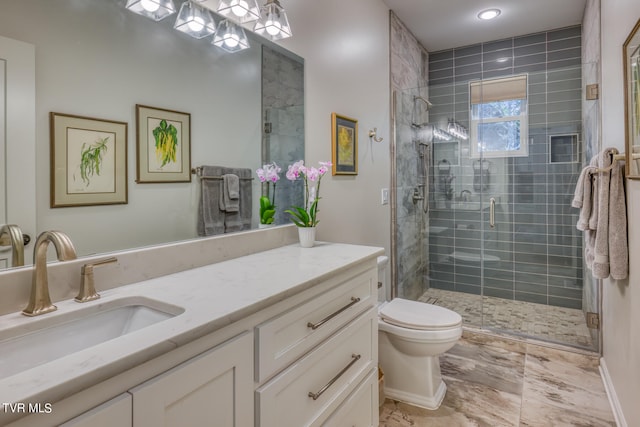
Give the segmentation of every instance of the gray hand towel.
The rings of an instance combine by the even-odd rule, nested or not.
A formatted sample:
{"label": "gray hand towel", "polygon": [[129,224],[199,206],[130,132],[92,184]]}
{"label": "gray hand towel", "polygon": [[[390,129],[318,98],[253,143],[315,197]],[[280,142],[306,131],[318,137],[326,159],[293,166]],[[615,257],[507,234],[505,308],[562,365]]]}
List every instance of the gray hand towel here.
{"label": "gray hand towel", "polygon": [[247,168],[225,168],[225,174],[231,174],[236,175],[239,179],[239,201],[238,199],[239,208],[237,212],[231,212],[227,211],[225,217],[225,232],[231,232],[251,229],[252,205],[252,182],[251,180],[252,170]]}
{"label": "gray hand towel", "polygon": [[220,200],[223,196],[223,179],[200,179],[202,190],[198,210],[198,217],[197,230],[199,237],[251,229],[252,207],[252,184],[251,180],[252,170],[247,168],[231,168],[220,166],[202,166],[202,176],[222,177],[228,174],[236,175],[239,180],[239,209],[235,212],[224,211],[220,209]]}
{"label": "gray hand towel", "polygon": [[[594,277],[601,279],[608,277],[610,273],[609,254],[609,205],[610,183],[610,177],[611,171],[597,173],[597,183],[598,189],[597,195],[593,195],[598,198],[597,205],[597,225],[595,238],[594,255],[594,261],[592,267],[592,272]],[[598,154],[598,168],[605,168],[611,165],[611,148],[607,148]]]}
{"label": "gray hand towel", "polygon": [[[219,209],[219,201],[222,195],[221,181],[208,179],[200,179],[201,193],[198,208],[197,232],[199,236],[208,236],[225,233],[225,213]],[[220,174],[220,168],[215,166],[202,166],[202,176],[216,176]]]}
{"label": "gray hand towel", "polygon": [[229,173],[222,175],[222,196],[219,200],[219,206],[220,210],[230,213],[239,211],[239,177],[234,174]]}
{"label": "gray hand towel", "polygon": [[611,177],[609,201],[609,242],[610,276],[616,280],[621,280],[627,278],[629,265],[628,252],[627,229],[626,204],[624,186],[624,168],[618,161],[611,172]]}

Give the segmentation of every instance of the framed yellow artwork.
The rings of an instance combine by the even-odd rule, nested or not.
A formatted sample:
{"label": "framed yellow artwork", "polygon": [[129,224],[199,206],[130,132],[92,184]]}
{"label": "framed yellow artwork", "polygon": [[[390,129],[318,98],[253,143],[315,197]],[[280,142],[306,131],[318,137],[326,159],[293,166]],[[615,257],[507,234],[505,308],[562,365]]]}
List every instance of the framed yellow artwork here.
{"label": "framed yellow artwork", "polygon": [[357,150],[358,146],[357,141],[358,129],[357,120],[334,113],[332,113],[332,175],[357,175]]}

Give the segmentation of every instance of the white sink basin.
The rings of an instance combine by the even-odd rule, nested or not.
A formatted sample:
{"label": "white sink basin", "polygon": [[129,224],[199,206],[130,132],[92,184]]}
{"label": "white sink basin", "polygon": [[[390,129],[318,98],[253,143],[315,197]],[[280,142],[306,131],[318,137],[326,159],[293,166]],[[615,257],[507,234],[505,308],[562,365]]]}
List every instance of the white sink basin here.
{"label": "white sink basin", "polygon": [[181,308],[146,298],[126,298],[84,308],[67,313],[45,315],[41,318],[33,319],[25,318],[25,324],[0,331],[0,379],[5,378],[85,349],[122,336],[176,316],[185,311]]}

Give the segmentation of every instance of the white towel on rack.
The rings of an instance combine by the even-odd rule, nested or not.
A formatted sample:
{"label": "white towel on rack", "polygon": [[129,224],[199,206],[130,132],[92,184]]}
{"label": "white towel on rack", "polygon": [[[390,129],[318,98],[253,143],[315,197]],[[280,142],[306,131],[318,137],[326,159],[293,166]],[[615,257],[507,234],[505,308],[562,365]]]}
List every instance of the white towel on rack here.
{"label": "white towel on rack", "polygon": [[[605,172],[597,172],[593,167],[606,168],[611,166],[612,154],[618,152],[612,148],[607,148],[594,157],[588,167],[584,168],[579,178],[572,202],[572,206],[581,208],[577,228],[585,232],[584,246],[585,260],[587,267],[591,270],[594,277],[602,279],[610,276],[614,279],[620,280],[628,277],[628,249],[626,211],[624,187],[624,170],[622,165],[619,161],[615,162],[610,170]],[[591,199],[589,204],[589,194]]]}
{"label": "white towel on rack", "polygon": [[593,161],[591,165],[583,168],[579,176],[572,202],[572,207],[581,208],[579,218],[576,226],[578,230],[585,231],[589,229],[589,223],[592,215],[594,195],[593,188],[592,172],[595,172],[595,165]]}

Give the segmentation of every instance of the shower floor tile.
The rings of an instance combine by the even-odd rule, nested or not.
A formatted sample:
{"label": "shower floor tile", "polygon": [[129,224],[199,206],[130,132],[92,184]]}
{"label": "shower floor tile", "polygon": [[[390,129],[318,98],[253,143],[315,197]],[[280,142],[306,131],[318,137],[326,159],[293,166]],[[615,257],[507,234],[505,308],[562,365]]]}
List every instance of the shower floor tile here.
{"label": "shower floor tile", "polygon": [[615,422],[598,369],[598,356],[594,354],[582,354],[530,343],[489,333],[478,333],[465,330],[462,339],[449,351],[440,357],[443,379],[447,385],[447,392],[439,410],[431,411],[389,399],[381,406],[379,427],[401,427],[444,426],[448,427],[497,426],[615,426]]}
{"label": "shower floor tile", "polygon": [[420,297],[418,301],[433,303],[450,309],[460,314],[463,318],[463,325],[467,327],[482,328],[514,333],[546,341],[595,350],[594,344],[583,314],[581,310],[539,304],[464,293],[431,288]]}

